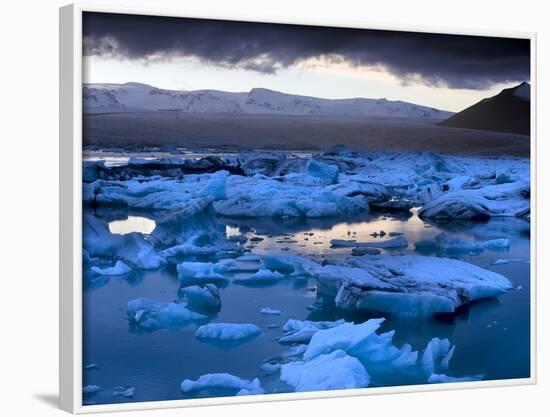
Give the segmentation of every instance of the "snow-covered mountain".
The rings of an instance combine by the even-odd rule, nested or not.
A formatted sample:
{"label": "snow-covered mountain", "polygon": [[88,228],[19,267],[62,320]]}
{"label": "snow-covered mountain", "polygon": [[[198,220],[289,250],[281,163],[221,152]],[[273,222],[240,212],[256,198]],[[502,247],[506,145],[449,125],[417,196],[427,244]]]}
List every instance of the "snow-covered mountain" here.
{"label": "snow-covered mountain", "polygon": [[160,111],[165,110],[193,113],[268,114],[366,116],[416,118],[423,119],[444,119],[450,117],[452,113],[433,108],[400,101],[392,101],[385,99],[368,99],[364,98],[346,99],[327,99],[287,94],[262,88],[254,88],[249,92],[235,93],[212,90],[182,91],[160,89],[149,85],[137,83],[127,83],[123,84],[86,84],[83,88],[83,104],[85,113],[137,111]]}

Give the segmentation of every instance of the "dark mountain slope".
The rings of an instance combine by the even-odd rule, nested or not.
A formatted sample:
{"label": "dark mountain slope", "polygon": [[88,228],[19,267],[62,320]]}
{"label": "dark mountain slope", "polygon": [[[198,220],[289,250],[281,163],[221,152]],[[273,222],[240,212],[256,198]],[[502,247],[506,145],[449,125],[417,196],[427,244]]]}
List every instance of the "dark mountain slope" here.
{"label": "dark mountain slope", "polygon": [[484,99],[477,103],[454,115],[440,123],[444,126],[512,133],[530,135],[530,83],[524,82],[517,86],[501,91],[498,95]]}

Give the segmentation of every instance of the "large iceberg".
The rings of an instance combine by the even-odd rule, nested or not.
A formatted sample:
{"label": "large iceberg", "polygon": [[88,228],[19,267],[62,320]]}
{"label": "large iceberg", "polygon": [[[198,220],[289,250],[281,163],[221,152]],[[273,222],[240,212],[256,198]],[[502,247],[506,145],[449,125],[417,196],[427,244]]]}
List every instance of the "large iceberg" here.
{"label": "large iceberg", "polygon": [[341,263],[321,265],[309,259],[287,255],[270,255],[263,258],[263,262],[266,267],[292,275],[316,278],[319,282],[319,291],[322,295],[333,296],[337,307],[349,309],[362,309],[393,314],[404,317],[415,317],[432,315],[438,313],[452,313],[459,307],[479,299],[497,296],[512,288],[510,281],[505,277],[499,274],[462,261],[452,259],[412,255],[398,256],[377,255],[353,256]]}
{"label": "large iceberg", "polygon": [[165,264],[165,259],[157,253],[152,245],[144,239],[142,235],[136,232],[123,235],[116,235],[111,233],[105,223],[96,217],[91,215],[85,215],[83,229],[83,247],[90,256],[114,258],[118,258],[137,268],[146,269],[157,269]]}
{"label": "large iceberg", "polygon": [[378,385],[390,382],[413,383],[440,382],[446,378],[453,379],[445,374],[455,349],[448,340],[435,338],[430,341],[422,352],[413,351],[411,345],[405,344],[399,348],[393,344],[394,331],[380,334],[376,333],[384,319],[371,319],[363,323],[357,324],[347,322],[334,327],[317,331],[307,345],[301,358],[295,359],[281,366],[281,380],[292,386],[298,391],[368,387],[371,381]]}

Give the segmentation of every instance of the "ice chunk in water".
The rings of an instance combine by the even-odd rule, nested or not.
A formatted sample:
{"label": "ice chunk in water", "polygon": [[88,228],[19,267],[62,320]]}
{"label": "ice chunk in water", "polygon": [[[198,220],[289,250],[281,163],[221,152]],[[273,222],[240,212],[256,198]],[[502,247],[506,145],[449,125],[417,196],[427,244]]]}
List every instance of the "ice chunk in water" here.
{"label": "ice chunk in water", "polygon": [[265,393],[260,384],[260,381],[256,378],[252,380],[246,380],[227,373],[215,373],[203,375],[195,381],[186,379],[181,383],[181,391],[185,393],[195,391],[213,389],[221,389],[232,390],[236,392],[236,395],[256,395]]}
{"label": "ice chunk in water", "polygon": [[91,269],[92,271],[100,275],[109,276],[114,276],[128,274],[131,270],[131,268],[123,262],[119,260],[114,266],[106,268],[100,268],[94,265]]}
{"label": "ice chunk in water", "polygon": [[188,286],[180,289],[179,294],[184,296],[187,300],[187,306],[194,310],[205,311],[213,310],[218,311],[221,307],[221,301],[218,288],[214,284],[208,283],[202,286]]}
{"label": "ice chunk in water", "polygon": [[126,311],[130,322],[134,323],[144,330],[151,331],[162,329],[178,329],[193,321],[206,318],[204,315],[191,311],[179,303],[162,303],[143,298],[137,298],[128,303]]}
{"label": "ice chunk in water", "polygon": [[131,386],[118,386],[113,389],[113,396],[121,396],[127,398],[133,398],[135,394],[135,387]]}
{"label": "ice chunk in water", "polygon": [[440,251],[448,253],[475,252],[481,252],[486,249],[493,250],[504,250],[510,248],[510,240],[505,238],[493,239],[485,241],[475,242],[469,242],[454,236],[449,235],[445,233],[442,233],[435,237],[435,245]]}
{"label": "ice chunk in water", "polygon": [[337,350],[329,354],[320,355],[309,361],[305,362],[292,362],[281,366],[281,380],[294,387],[296,392],[348,389],[367,387],[370,381],[370,377],[365,368],[358,359],[347,355],[343,350]]}
{"label": "ice chunk in water", "polygon": [[477,381],[482,380],[480,376],[453,377],[445,374],[433,374],[428,378],[427,382],[431,384],[432,383],[445,383],[466,382]]}
{"label": "ice chunk in water", "polygon": [[339,170],[337,166],[325,163],[314,159],[310,159],[307,164],[306,171],[307,174],[314,177],[319,179],[325,184],[334,184],[338,182]]}
{"label": "ice chunk in water", "polygon": [[450,345],[450,343],[448,339],[433,338],[427,345],[421,358],[421,367],[427,377],[435,373],[444,373],[448,368],[450,359],[451,359],[454,353],[455,347]]}
{"label": "ice chunk in water", "polygon": [[345,323],[343,319],[336,321],[302,321],[293,319],[289,319],[282,329],[284,334],[279,340],[280,343],[306,343],[310,341],[312,337],[317,331],[334,327],[341,325]]}
{"label": "ice chunk in water", "polygon": [[246,323],[241,324],[235,323],[210,323],[199,327],[195,333],[195,336],[200,339],[210,339],[224,341],[237,341],[252,338],[257,336],[261,333],[261,329],[257,325]]}
{"label": "ice chunk in water", "polygon": [[227,272],[227,268],[223,265],[206,262],[184,262],[176,266],[177,268],[178,276],[180,280],[187,280],[191,279],[208,281],[209,280],[223,280],[228,278],[223,275]]}
{"label": "ice chunk in water", "polygon": [[248,283],[251,284],[263,284],[274,283],[278,281],[285,276],[279,272],[266,269],[261,269],[254,274],[249,276],[239,277],[234,278],[233,282],[244,284]]}
{"label": "ice chunk in water", "polygon": [[279,310],[267,307],[266,308],[262,308],[260,312],[265,315],[280,315],[281,313],[281,311]]}
{"label": "ice chunk in water", "polygon": [[101,387],[97,385],[88,385],[83,387],[83,394],[86,395],[91,395],[96,393],[101,390]]}

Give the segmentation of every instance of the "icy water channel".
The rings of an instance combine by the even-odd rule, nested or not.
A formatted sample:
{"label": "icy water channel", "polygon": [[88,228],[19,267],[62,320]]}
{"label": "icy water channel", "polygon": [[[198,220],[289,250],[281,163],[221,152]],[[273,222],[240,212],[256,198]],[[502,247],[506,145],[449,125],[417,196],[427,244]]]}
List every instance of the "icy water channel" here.
{"label": "icy water channel", "polygon": [[[232,283],[220,288],[222,304],[221,311],[209,321],[232,323],[255,323],[263,332],[254,339],[238,345],[205,343],[196,339],[194,333],[199,324],[192,324],[176,331],[162,330],[146,333],[129,324],[125,310],[128,301],[143,296],[163,303],[177,301],[180,285],[174,264],[157,271],[133,271],[121,277],[102,278],[84,274],[84,362],[85,366],[83,385],[98,385],[103,389],[89,399],[89,403],[109,403],[169,400],[198,396],[229,395],[225,392],[183,394],[179,389],[183,379],[196,379],[206,373],[230,373],[246,379],[259,378],[267,392],[290,391],[270,377],[261,376],[260,366],[268,359],[287,351],[289,347],[276,341],[282,334],[281,328],[289,318],[304,320],[335,320],[344,318],[358,323],[382,315],[365,313],[350,315],[317,298],[316,281],[304,279],[283,280],[272,286],[246,286]],[[357,219],[290,220],[272,219],[239,220],[216,219],[226,225],[226,235],[243,235],[249,239],[245,247],[255,253],[297,254],[318,260],[350,256],[351,248],[331,248],[330,239],[355,239],[359,241],[371,241],[378,238],[371,235],[376,232],[401,233],[410,242],[407,248],[384,251],[391,254],[419,254],[436,257],[438,253],[416,252],[414,243],[444,232],[470,241],[503,238],[510,239],[510,249],[458,254],[456,258],[502,274],[511,280],[514,288],[496,299],[487,299],[464,308],[452,316],[415,319],[396,319],[388,316],[381,331],[395,330],[394,344],[410,343],[414,349],[422,349],[432,337],[447,338],[457,347],[448,371],[455,375],[483,375],[484,380],[519,378],[529,377],[530,351],[530,226],[527,221],[515,219],[494,219],[484,223],[454,222],[439,224],[424,222],[414,214],[408,218],[381,213]],[[110,233],[126,233],[134,231],[148,235],[155,227],[155,213],[133,213],[102,209],[99,213],[86,207],[85,211],[109,222]],[[133,398],[112,395],[116,386],[131,386],[136,388]],[[281,315],[263,315],[260,310],[266,307],[281,310]]]}

